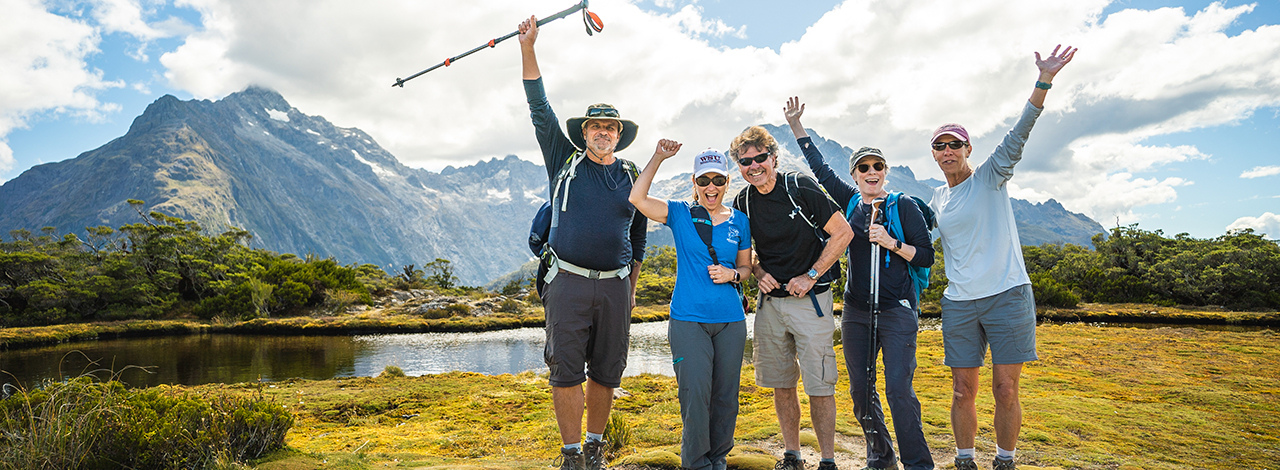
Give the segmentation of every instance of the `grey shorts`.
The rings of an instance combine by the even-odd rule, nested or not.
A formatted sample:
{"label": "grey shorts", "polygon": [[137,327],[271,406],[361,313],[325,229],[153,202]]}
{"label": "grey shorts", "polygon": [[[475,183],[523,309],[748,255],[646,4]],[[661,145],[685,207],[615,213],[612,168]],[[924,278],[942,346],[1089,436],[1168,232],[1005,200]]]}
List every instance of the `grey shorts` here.
{"label": "grey shorts", "polygon": [[828,290],[821,294],[816,294],[818,302],[823,310],[823,316],[819,317],[815,311],[813,301],[808,297],[772,297],[766,294],[762,296],[754,323],[753,356],[757,386],[769,388],[795,388],[801,376],[806,394],[812,396],[834,396],[838,370],[833,344],[835,322],[832,312],[832,291]]}
{"label": "grey shorts", "polygon": [[598,384],[612,388],[618,387],[626,364],[629,341],[630,313],[630,280],[616,277],[594,280],[567,272],[560,272],[546,288],[544,303],[546,340],[543,357],[550,370],[549,382],[552,387],[569,387],[581,385],[589,377]]}
{"label": "grey shorts", "polygon": [[1037,360],[1035,333],[1036,321],[1035,305],[1031,284],[1024,284],[985,298],[965,301],[953,301],[944,297],[941,301],[945,358],[944,365],[957,368],[983,367],[987,347],[990,346],[993,364],[1018,364]]}

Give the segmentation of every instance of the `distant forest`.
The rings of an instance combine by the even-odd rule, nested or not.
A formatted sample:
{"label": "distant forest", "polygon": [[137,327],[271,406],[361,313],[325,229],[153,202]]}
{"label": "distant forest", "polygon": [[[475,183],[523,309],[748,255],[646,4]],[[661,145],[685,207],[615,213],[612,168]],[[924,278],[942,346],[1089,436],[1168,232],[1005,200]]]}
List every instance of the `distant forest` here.
{"label": "distant forest", "polygon": [[[250,234],[237,229],[214,235],[204,233],[198,224],[156,212],[141,213],[142,201],[131,201],[141,221],[114,229],[104,226],[87,228],[84,238],[75,234],[57,235],[50,227],[37,234],[22,229],[10,232],[11,241],[0,242],[0,326],[28,326],[90,321],[195,317],[218,321],[236,321],[266,316],[295,314],[318,308],[343,310],[352,304],[372,304],[372,296],[394,289],[425,288],[462,293],[480,289],[458,285],[449,260],[435,259],[419,269],[406,265],[401,273],[391,276],[372,264],[342,266],[332,260],[277,253],[245,246]],[[1280,245],[1247,229],[1210,239],[1194,239],[1183,233],[1169,238],[1160,231],[1145,231],[1133,225],[1111,229],[1108,237],[1094,236],[1095,250],[1073,245],[1024,246],[1023,252],[1038,304],[1072,308],[1080,302],[1131,302],[1163,305],[1220,306],[1237,310],[1280,310]],[[672,247],[652,248],[642,269],[637,295],[639,304],[669,303],[675,275],[675,253]],[[932,270],[931,287],[924,292],[924,301],[938,301],[947,283],[941,255]],[[503,294],[513,295],[527,285],[527,280],[503,287]]]}

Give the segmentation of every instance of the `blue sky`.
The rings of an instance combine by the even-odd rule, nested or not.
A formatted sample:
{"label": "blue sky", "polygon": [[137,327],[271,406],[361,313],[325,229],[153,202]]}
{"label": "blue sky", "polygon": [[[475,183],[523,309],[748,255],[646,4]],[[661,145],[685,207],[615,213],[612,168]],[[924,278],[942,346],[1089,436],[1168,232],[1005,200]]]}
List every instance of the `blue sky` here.
{"label": "blue sky", "polygon": [[[588,39],[574,17],[546,26],[537,46],[549,94],[562,119],[599,100],[612,102],[643,126],[635,147],[623,156],[643,163],[657,138],[676,138],[692,149],[721,147],[746,124],[782,124],[781,107],[787,96],[798,95],[807,103],[805,125],[848,146],[883,147],[893,164],[908,164],[919,177],[941,177],[924,144],[930,130],[943,122],[962,122],[974,134],[975,158],[981,159],[1011,125],[1035,78],[1032,51],[1046,53],[1059,42],[1082,47],[1079,56],[1058,77],[1010,188],[1014,195],[1039,202],[1051,197],[1109,227],[1119,223],[1202,237],[1218,236],[1230,228],[1252,227],[1280,239],[1280,7],[1277,1],[1174,2],[1089,0],[1028,2],[973,0],[962,11],[944,0],[758,2],[718,0],[595,0],[591,8],[605,20],[605,32]],[[218,99],[254,83],[276,89],[298,110],[366,131],[408,165],[435,170],[513,154],[535,161],[539,157],[525,116],[515,41],[392,89],[390,82],[509,31],[526,14],[548,15],[570,5],[567,0],[506,0],[482,2],[350,1],[150,0],[0,0],[0,181],[10,180],[34,165],[68,159],[120,136],[148,104],[167,93],[183,99]]]}

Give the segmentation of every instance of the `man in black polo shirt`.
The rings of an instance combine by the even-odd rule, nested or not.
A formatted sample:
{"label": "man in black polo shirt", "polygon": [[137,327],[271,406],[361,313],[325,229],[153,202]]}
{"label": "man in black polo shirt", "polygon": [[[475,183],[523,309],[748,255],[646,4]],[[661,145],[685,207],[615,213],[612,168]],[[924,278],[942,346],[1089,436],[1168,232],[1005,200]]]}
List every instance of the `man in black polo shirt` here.
{"label": "man in black polo shirt", "polygon": [[800,409],[796,383],[801,376],[810,399],[810,414],[821,452],[820,470],[834,470],[835,387],[838,373],[832,341],[835,325],[832,314],[832,295],[828,280],[822,277],[836,262],[852,238],[852,231],[836,204],[811,177],[799,174],[782,175],[777,172],[778,144],[764,128],[754,125],[735,138],[730,146],[730,155],[738,161],[740,172],[749,184],[735,198],[734,207],[748,215],[757,261],[753,268],[761,294],[754,325],[753,354],[757,385],[774,389],[774,403],[784,441],[786,452],[776,468],[788,470],[805,468],[799,450]]}

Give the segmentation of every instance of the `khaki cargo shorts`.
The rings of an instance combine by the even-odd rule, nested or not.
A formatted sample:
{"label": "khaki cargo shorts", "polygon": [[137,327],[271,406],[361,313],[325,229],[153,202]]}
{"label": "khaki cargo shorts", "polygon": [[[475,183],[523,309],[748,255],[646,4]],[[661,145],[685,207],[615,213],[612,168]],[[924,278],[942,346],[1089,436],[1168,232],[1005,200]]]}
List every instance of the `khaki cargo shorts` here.
{"label": "khaki cargo shorts", "polygon": [[757,386],[770,388],[794,388],[802,376],[806,395],[815,396],[834,396],[838,371],[833,344],[833,336],[836,324],[832,312],[832,290],[816,295],[818,302],[824,314],[819,318],[810,297],[774,297],[762,295],[754,322],[753,357]]}

